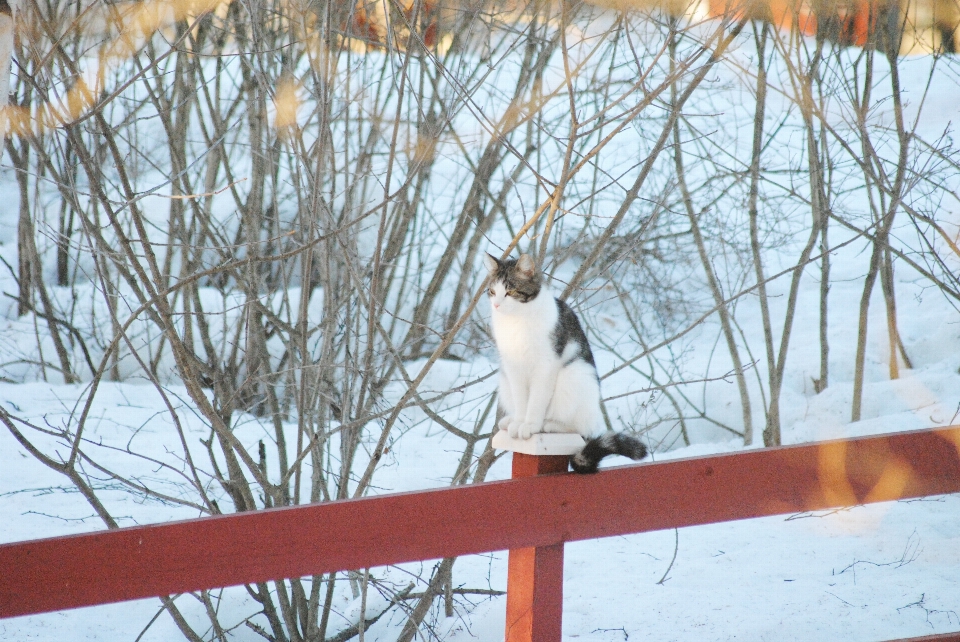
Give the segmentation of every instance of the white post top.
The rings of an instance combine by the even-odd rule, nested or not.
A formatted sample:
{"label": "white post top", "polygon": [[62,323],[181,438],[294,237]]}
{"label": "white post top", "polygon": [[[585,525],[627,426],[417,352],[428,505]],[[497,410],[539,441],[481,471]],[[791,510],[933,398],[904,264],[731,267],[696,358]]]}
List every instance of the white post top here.
{"label": "white post top", "polygon": [[506,430],[498,430],[492,441],[493,448],[533,455],[572,455],[580,451],[584,446],[584,439],[577,433],[535,433],[528,439],[515,439],[510,437]]}

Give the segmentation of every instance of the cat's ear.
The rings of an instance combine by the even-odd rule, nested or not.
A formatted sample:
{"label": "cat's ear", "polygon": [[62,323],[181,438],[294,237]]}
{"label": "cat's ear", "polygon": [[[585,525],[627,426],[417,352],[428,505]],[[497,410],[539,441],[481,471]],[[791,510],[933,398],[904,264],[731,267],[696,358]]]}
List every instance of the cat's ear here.
{"label": "cat's ear", "polygon": [[487,269],[491,275],[495,274],[499,268],[499,261],[493,256],[488,253],[484,253],[483,260],[485,265]]}
{"label": "cat's ear", "polygon": [[536,266],[531,256],[525,253],[519,257],[516,267],[519,273],[526,278],[532,278],[536,272]]}

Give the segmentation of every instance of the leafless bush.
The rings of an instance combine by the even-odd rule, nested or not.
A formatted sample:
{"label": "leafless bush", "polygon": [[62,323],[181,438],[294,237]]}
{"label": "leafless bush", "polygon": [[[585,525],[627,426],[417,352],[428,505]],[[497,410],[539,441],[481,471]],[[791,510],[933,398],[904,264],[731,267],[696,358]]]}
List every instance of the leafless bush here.
{"label": "leafless bush", "polygon": [[[767,446],[781,443],[779,404],[801,281],[815,266],[821,280],[819,393],[829,385],[828,306],[831,252],[856,242],[872,248],[861,307],[861,344],[871,289],[879,276],[888,318],[892,378],[907,356],[897,332],[893,268],[898,259],[958,299],[953,232],[938,220],[935,204],[957,194],[932,176],[957,171],[958,158],[948,139],[923,140],[902,116],[895,47],[850,48],[750,21],[738,10],[707,20],[698,6],[623,12],[575,3],[496,3],[178,2],[80,5],[49,0],[21,7],[6,153],[19,194],[14,293],[19,327],[36,338],[1,366],[7,380],[39,379],[84,385],[80,405],[65,426],[50,430],[0,409],[0,419],[31,454],[75,483],[109,528],[118,524],[90,477],[112,478],[135,493],[213,514],[364,496],[387,453],[413,424],[435,425],[460,444],[450,484],[482,482],[495,458],[488,439],[496,410],[490,370],[476,369],[453,385],[428,383],[437,363],[492,359],[490,342],[476,307],[482,293],[477,254],[493,248],[531,251],[583,314],[604,360],[608,420],[646,429],[665,449],[700,425],[739,435],[750,444],[759,418]],[[246,587],[260,608],[245,623],[268,639],[312,641],[362,636],[365,624],[338,633],[328,626],[337,581],[347,581],[359,596],[375,585],[407,619],[401,639],[428,630],[436,601],[453,614],[453,560],[445,560],[421,579],[421,590],[386,585],[368,572],[297,579]],[[147,380],[162,398],[179,446],[168,454],[127,450],[128,469],[112,470],[83,432],[105,381]],[[210,622],[189,622],[170,598],[163,603],[188,639],[225,638],[209,594],[200,593]],[[719,379],[737,382],[740,417],[715,414],[708,392]],[[727,356],[690,355],[687,335],[714,331]],[[148,462],[176,479],[175,493],[141,481],[129,471]],[[737,309],[757,305],[763,319],[763,340],[745,338]],[[898,242],[892,234],[898,214],[914,224],[923,247]],[[199,448],[184,425],[194,412],[208,432]],[[788,281],[785,303],[772,309],[767,287]],[[893,101],[893,126],[875,116],[878,101]],[[794,257],[788,266],[768,264],[772,252]],[[863,345],[857,351],[858,385],[862,386]],[[252,422],[263,429],[259,439],[243,428]]]}

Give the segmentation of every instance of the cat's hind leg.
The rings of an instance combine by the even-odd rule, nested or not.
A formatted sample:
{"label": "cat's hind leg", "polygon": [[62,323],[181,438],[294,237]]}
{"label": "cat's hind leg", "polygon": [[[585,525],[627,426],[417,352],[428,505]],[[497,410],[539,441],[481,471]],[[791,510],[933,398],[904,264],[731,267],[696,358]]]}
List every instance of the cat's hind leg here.
{"label": "cat's hind leg", "polygon": [[497,427],[501,430],[509,432],[510,427],[516,420],[516,409],[511,390],[509,381],[501,365],[498,393],[498,405],[501,412],[501,416],[497,423]]}
{"label": "cat's hind leg", "polygon": [[577,433],[575,426],[565,422],[559,421],[549,416],[544,422],[543,431],[545,433]]}
{"label": "cat's hind leg", "polygon": [[577,361],[561,369],[557,378],[554,394],[548,411],[544,429],[545,432],[567,432],[578,433],[588,439],[601,432],[603,423],[600,408],[600,390],[595,369],[587,362]]}

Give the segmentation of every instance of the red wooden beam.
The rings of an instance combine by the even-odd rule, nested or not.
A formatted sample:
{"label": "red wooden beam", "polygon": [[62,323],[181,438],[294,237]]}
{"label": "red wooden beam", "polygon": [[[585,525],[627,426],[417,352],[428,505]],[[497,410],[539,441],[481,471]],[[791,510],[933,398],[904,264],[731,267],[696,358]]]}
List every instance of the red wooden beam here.
{"label": "red wooden beam", "polygon": [[555,545],[563,542],[960,491],[960,427],[948,428],[769,449],[616,468],[591,476],[568,474],[546,475],[476,485],[261,511],[0,545],[0,618],[282,578],[501,550]]}
{"label": "red wooden beam", "polygon": [[[562,611],[564,546],[561,542],[554,545],[513,549],[509,551],[506,614],[505,642],[560,642],[562,630]],[[538,456],[515,452],[512,456],[512,478],[518,479],[532,476],[567,472],[569,457],[553,455]]]}

